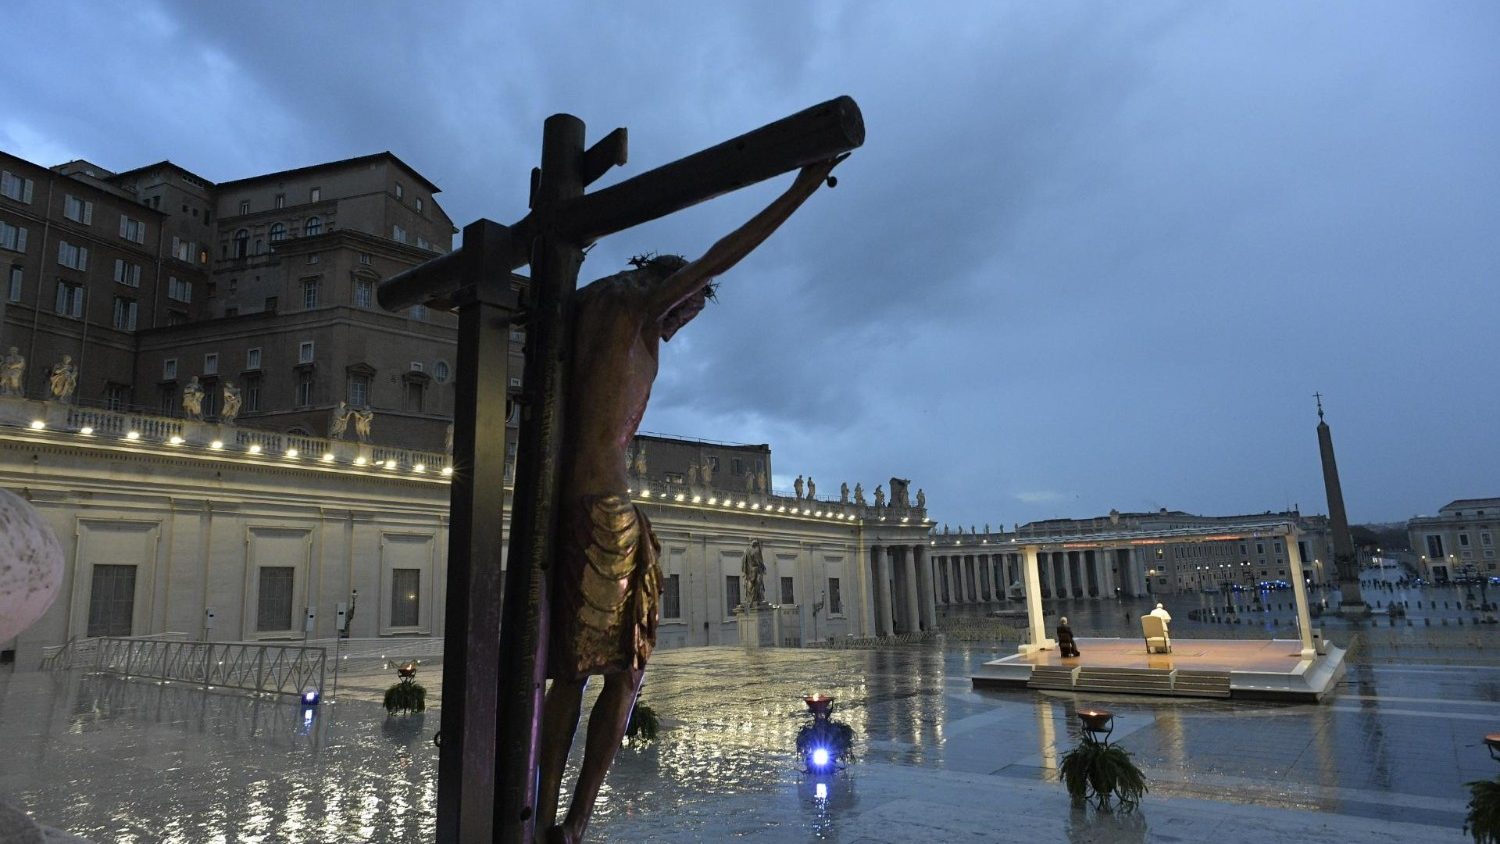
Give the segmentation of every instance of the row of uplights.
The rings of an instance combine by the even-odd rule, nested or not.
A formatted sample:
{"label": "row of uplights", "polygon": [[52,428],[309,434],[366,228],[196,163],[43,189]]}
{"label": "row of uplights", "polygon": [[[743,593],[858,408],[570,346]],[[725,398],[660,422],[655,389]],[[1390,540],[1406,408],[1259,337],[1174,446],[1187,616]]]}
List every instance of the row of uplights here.
{"label": "row of uplights", "polygon": [[[393,459],[372,463],[362,456],[354,458],[353,465],[361,467],[369,465],[373,468],[383,468],[394,471],[399,464]],[[263,446],[252,443],[245,448],[248,454],[257,456],[263,454]],[[300,452],[295,448],[288,448],[283,453],[284,459],[293,460],[299,458]],[[178,435],[173,435],[167,441],[168,445],[179,446],[186,444],[185,439]],[[223,450],[226,444],[221,440],[215,439],[209,443],[208,448],[217,451]],[[130,430],[125,434],[125,439],[131,441],[139,441],[141,437],[140,431]],[[30,425],[31,430],[43,430],[47,427],[43,420],[33,420]],[[325,452],[319,461],[323,463],[333,463],[337,457],[331,452]],[[90,426],[84,426],[77,431],[81,436],[93,436],[95,430]],[[421,463],[411,466],[412,473],[425,474],[428,467]],[[440,474],[446,478],[452,475],[452,466],[441,468]]]}
{"label": "row of uplights", "polygon": [[[673,503],[756,511],[781,514],[806,516],[814,518],[825,518],[835,521],[845,520],[853,522],[859,520],[858,515],[836,512],[832,510],[827,511],[781,505],[762,504],[743,500],[736,501],[729,497],[721,498],[711,497],[706,500],[700,495],[689,496],[685,493],[665,494],[654,494],[648,489],[639,490],[627,489],[628,493],[640,499],[658,498]],[[911,517],[902,517],[900,521],[908,524]],[[885,521],[887,517],[881,516],[879,521]]]}

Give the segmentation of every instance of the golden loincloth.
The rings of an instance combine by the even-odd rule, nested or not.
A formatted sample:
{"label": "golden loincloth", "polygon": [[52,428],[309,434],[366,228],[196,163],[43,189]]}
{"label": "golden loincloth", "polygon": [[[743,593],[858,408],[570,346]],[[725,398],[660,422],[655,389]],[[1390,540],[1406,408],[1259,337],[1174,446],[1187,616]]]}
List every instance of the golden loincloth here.
{"label": "golden loincloth", "polygon": [[566,513],[552,586],[551,638],[549,644],[549,678],[574,678],[644,667],[655,645],[661,583],[659,563],[660,546],[645,515],[623,495],[588,496],[574,512]]}

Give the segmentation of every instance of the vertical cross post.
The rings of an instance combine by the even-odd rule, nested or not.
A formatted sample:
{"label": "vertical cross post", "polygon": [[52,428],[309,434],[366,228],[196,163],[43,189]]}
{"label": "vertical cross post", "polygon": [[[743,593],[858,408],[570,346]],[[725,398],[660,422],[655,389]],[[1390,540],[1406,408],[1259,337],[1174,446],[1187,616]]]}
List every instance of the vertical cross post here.
{"label": "vertical cross post", "polygon": [[462,251],[457,255],[460,288],[455,298],[459,316],[455,387],[453,458],[445,620],[443,694],[436,839],[444,844],[492,840],[496,695],[500,642],[504,491],[510,322],[516,307],[510,287],[510,230],[485,219],[465,226]]}
{"label": "vertical cross post", "polygon": [[494,839],[507,844],[530,844],[534,839],[538,789],[541,707],[545,683],[550,611],[550,581],[558,519],[561,449],[565,412],[567,365],[571,343],[571,304],[583,255],[581,248],[556,230],[556,214],[562,203],[581,196],[585,185],[584,122],[569,114],[550,116],[544,124],[542,163],[532,199],[537,235],[532,244],[531,277],[526,305],[526,349],[521,424],[511,528],[511,539],[501,637],[495,765]]}

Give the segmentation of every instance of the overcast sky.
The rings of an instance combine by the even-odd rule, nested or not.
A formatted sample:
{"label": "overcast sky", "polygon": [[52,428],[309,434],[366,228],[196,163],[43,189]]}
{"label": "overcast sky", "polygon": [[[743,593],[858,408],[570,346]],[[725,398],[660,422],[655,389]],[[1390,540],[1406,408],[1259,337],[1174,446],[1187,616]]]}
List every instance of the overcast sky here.
{"label": "overcast sky", "polygon": [[[1069,2],[399,3],[10,2],[0,61],[0,149],[48,165],[79,157],[119,171],[167,158],[216,182],[390,149],[444,190],[438,199],[459,226],[483,215],[505,223],[520,218],[545,116],[565,110],[587,121],[590,142],[618,125],[629,128],[631,162],[599,185],[639,173],[842,93],[857,99],[867,124],[867,142],[773,239],[723,279],[719,301],[669,344],[643,431],[773,446],[776,486],[810,473],[825,494],[858,479],[869,490],[896,474],[925,489],[936,521],[982,525],[1165,507],[1213,515],[1300,507],[1324,513],[1313,392],[1324,393],[1352,521],[1402,520],[1460,497],[1500,496],[1500,5],[1493,2]],[[640,251],[698,254],[780,192],[789,176],[603,240],[586,260],[583,280],[612,273]]]}

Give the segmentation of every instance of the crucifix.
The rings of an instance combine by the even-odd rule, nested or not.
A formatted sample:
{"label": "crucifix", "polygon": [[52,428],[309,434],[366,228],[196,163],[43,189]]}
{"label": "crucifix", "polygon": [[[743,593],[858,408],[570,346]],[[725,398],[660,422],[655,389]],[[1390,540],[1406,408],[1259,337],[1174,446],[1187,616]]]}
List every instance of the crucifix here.
{"label": "crucifix", "polygon": [[[712,292],[712,280],[752,251],[823,184],[835,184],[828,172],[865,138],[861,113],[851,97],[839,97],[605,189],[585,195],[585,187],[626,160],[626,131],[618,128],[587,149],[581,119],[555,114],[544,123],[541,167],[532,171],[530,212],[510,227],[480,220],[464,228],[462,248],[395,276],[380,285],[379,303],[392,311],[419,303],[458,310],[459,318],[437,825],[438,842],[502,841],[529,844],[541,829],[551,841],[581,840],[597,791],[618,746],[654,642],[660,576],[650,524],[629,499],[624,459],[656,375],[658,345],[696,315]],[[641,257],[632,269],[575,289],[585,249],[597,239],[795,169],[795,182],[769,206],[694,262],[674,256]],[[589,674],[604,673],[606,686],[590,717],[584,762],[567,818],[555,825],[560,782]],[[502,608],[501,559],[505,432],[513,401],[521,414]],[[525,369],[521,394],[508,397],[509,326],[525,327]],[[512,270],[530,264],[530,280],[514,279]]]}

